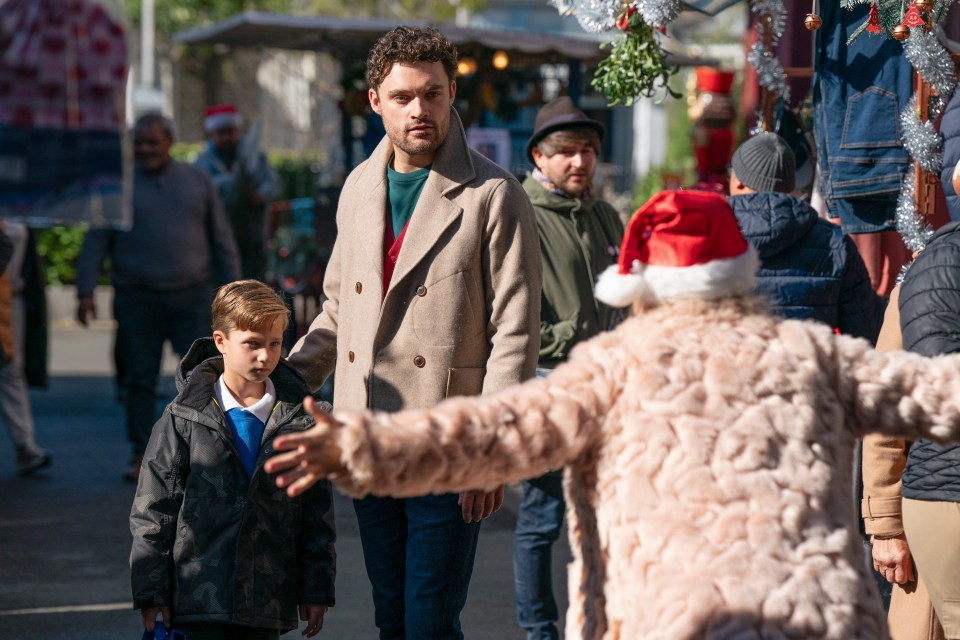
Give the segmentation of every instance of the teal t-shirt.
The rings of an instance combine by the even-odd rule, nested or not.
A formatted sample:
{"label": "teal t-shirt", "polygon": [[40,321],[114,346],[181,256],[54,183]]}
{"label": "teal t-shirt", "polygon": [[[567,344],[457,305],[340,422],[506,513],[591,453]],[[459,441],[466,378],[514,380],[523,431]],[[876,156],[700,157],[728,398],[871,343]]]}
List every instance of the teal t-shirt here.
{"label": "teal t-shirt", "polygon": [[430,167],[419,169],[409,173],[400,173],[387,166],[389,213],[391,220],[394,238],[398,237],[412,215],[430,171]]}

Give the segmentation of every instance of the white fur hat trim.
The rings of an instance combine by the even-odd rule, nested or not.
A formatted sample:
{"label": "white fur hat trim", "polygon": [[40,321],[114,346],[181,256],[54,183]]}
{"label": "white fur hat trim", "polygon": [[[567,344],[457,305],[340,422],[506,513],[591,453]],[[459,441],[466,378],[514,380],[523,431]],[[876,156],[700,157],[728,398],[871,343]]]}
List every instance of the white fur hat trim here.
{"label": "white fur hat trim", "polygon": [[711,300],[745,294],[752,288],[759,262],[756,251],[751,245],[746,252],[734,258],[718,259],[706,263],[682,267],[650,265],[644,265],[635,260],[629,274],[620,274],[617,264],[610,266],[601,274],[595,287],[596,299],[613,307],[624,307],[641,300],[648,303],[669,302],[684,299],[698,299]]}

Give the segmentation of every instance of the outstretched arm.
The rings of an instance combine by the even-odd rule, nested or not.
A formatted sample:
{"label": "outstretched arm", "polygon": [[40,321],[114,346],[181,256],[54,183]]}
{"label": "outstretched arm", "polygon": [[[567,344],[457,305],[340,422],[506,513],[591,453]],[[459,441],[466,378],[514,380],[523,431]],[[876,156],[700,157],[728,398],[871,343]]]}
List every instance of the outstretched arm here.
{"label": "outstretched arm", "polygon": [[547,379],[535,379],[489,396],[450,399],[429,410],[410,410],[393,414],[361,412],[335,412],[332,418],[313,412],[312,402],[306,401],[305,406],[317,419],[317,426],[301,434],[293,434],[276,438],[275,449],[284,452],[266,461],[267,472],[282,472],[276,481],[293,497],[324,477],[331,477],[348,495],[387,494],[401,497],[479,488],[487,489],[542,473],[578,461],[600,438],[600,426],[620,390],[617,381],[624,377],[609,370],[616,358],[592,357],[589,351],[580,349],[581,358],[556,369]]}
{"label": "outstretched arm", "polygon": [[836,336],[837,350],[835,357],[839,365],[838,389],[844,404],[851,408],[849,413],[858,438],[870,432],[912,440],[923,438],[945,443],[960,441],[960,355],[929,358],[901,351],[881,353],[873,350],[865,342],[844,336]]}

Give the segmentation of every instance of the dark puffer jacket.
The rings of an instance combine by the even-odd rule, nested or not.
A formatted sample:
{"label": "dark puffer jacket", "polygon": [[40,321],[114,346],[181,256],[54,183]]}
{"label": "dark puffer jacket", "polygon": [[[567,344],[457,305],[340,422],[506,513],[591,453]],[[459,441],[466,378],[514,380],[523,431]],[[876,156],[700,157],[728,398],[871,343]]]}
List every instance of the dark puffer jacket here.
{"label": "dark puffer jacket", "polygon": [[951,220],[960,220],[960,198],[953,187],[952,182],[953,171],[960,160],[960,91],[954,93],[945,110],[940,123],[940,132],[943,138],[943,149],[941,176],[941,185],[946,198],[949,216]]}
{"label": "dark puffer jacket", "polygon": [[[902,284],[899,302],[903,349],[927,356],[933,356],[960,352],[960,222],[953,222],[939,229],[908,271]],[[960,502],[960,446],[944,447],[925,440],[919,440],[910,446],[907,464],[903,474],[902,495],[909,499]]]}
{"label": "dark puffer jacket", "polygon": [[174,622],[215,622],[282,630],[297,628],[297,604],[334,604],[335,542],[331,484],[323,481],[298,498],[289,498],[261,468],[273,451],[272,440],[281,433],[301,432],[314,424],[313,418],[304,412],[301,401],[308,391],[305,382],[282,360],[271,376],[278,400],[266,425],[255,473],[249,481],[213,388],[223,369],[223,361],[210,337],[196,341],[183,360],[177,374],[178,395],[152,430],[131,515],[131,529],[134,539],[131,557],[134,608],[170,606]]}
{"label": "dark puffer jacket", "polygon": [[734,196],[729,199],[744,236],[757,249],[761,263],[753,292],[763,296],[769,300],[775,313],[787,318],[818,320],[846,334],[875,341],[881,327],[885,304],[872,288],[866,267],[855,246],[842,232],[840,227],[820,218],[808,204],[786,194],[765,192]]}

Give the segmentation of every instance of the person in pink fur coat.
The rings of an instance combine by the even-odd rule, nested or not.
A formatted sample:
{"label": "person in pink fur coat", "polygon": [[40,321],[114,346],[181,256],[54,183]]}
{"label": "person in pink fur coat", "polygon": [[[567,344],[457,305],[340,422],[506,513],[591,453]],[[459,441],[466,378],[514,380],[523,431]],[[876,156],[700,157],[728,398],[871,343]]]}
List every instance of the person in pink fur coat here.
{"label": "person in pink fur coat", "polygon": [[856,439],[869,432],[946,441],[960,438],[960,357],[926,358],[903,352],[877,352],[864,340],[836,334],[824,324],[776,319],[760,301],[747,296],[758,263],[723,196],[691,191],[660,193],[637,211],[627,229],[618,263],[600,277],[595,293],[607,303],[633,306],[632,317],[613,330],[581,344],[553,374],[482,397],[448,399],[431,409],[393,413],[336,412],[305,433],[276,439],[277,455],[265,464],[292,496],[324,477],[332,478],[348,495],[384,494],[403,496],[500,485],[564,466],[572,560],[568,570],[569,600],[565,638],[586,640],[782,638],[885,639],[888,635],[877,591],[864,558],[852,501],[851,456]]}

